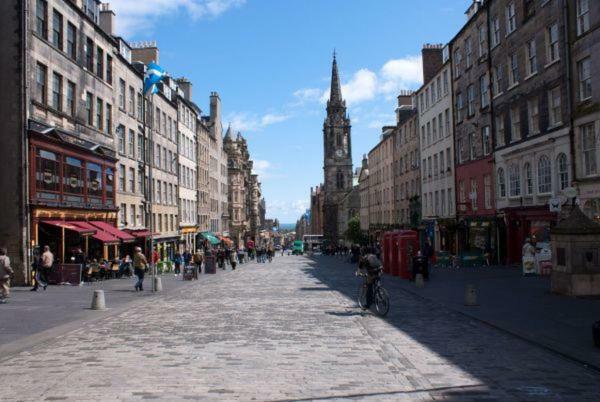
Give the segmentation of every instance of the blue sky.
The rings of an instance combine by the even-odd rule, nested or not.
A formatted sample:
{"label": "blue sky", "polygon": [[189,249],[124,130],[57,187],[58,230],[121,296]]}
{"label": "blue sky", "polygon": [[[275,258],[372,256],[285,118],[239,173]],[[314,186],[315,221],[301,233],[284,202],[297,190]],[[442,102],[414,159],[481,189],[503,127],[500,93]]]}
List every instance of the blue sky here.
{"label": "blue sky", "polygon": [[117,29],[127,40],[156,40],[160,49],[160,65],[176,77],[185,76],[193,82],[193,99],[206,112],[210,90],[219,92],[223,103],[224,126],[230,123],[247,138],[267,203],[267,215],[286,223],[294,222],[308,205],[310,188],[322,182],[322,127],[331,71],[332,50],[337,49],[343,95],[347,102],[352,123],[353,165],[358,166],[362,157],[377,143],[382,125],[394,123],[395,97],[400,89],[417,89],[421,83],[420,51],[424,43],[447,43],[465,21],[464,12],[472,0],[434,0],[424,1],[402,0],[112,0],[111,4],[117,15]]}

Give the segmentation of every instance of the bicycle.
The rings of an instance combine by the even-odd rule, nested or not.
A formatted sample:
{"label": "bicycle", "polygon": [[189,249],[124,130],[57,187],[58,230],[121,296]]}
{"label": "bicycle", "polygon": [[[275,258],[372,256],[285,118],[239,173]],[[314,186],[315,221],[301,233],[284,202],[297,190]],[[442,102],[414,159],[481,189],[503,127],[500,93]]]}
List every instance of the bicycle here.
{"label": "bicycle", "polygon": [[[372,285],[373,287],[373,303],[375,306],[376,311],[379,316],[384,317],[389,311],[390,306],[389,297],[387,290],[381,286],[381,282],[383,274],[382,268],[381,267],[377,269],[376,276]],[[367,292],[369,284],[367,283],[368,275],[359,271],[356,271],[356,275],[364,278],[358,290],[358,304],[361,309],[366,310],[366,302]]]}

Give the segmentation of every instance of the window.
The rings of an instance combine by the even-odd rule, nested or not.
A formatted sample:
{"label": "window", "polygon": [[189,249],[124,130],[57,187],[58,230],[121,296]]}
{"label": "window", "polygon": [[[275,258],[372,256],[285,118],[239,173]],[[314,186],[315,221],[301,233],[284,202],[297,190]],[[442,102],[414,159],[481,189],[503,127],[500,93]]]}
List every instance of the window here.
{"label": "window", "polygon": [[124,225],[126,224],[126,213],[127,211],[126,204],[122,203],[121,202],[119,212],[121,224]]}
{"label": "window", "polygon": [[548,94],[549,116],[549,123],[550,127],[554,127],[562,123],[561,108],[561,99],[560,86],[550,90]]}
{"label": "window", "polygon": [[130,208],[130,218],[129,225],[134,226],[136,225],[136,207],[135,205],[131,205]]}
{"label": "window", "polygon": [[157,180],[156,195],[156,202],[160,204],[161,202],[162,204],[162,182],[159,180]]}
{"label": "window", "polygon": [[90,126],[94,125],[93,124],[93,96],[90,92],[86,92],[86,108],[87,124]]}
{"label": "window", "polygon": [[103,111],[103,102],[100,98],[96,98],[96,122],[95,124],[98,129],[101,130],[103,129],[103,118],[104,120]]}
{"label": "window", "polygon": [[121,110],[125,110],[125,106],[126,100],[125,102],[126,93],[125,95],[126,89],[126,84],[124,80],[123,79],[119,79],[119,107]]}
{"label": "window", "polygon": [[88,71],[93,72],[93,58],[94,44],[92,39],[88,37],[86,39],[86,44],[84,49],[85,55],[85,67]]}
{"label": "window", "polygon": [[105,118],[106,124],[105,129],[106,133],[111,134],[112,132],[112,105],[108,103],[106,105],[106,113]]}
{"label": "window", "polygon": [[143,120],[143,98],[141,93],[138,93],[137,96],[137,116],[138,120]]}
{"label": "window", "polygon": [[489,104],[489,87],[488,76],[484,75],[480,77],[480,94],[481,108],[486,108]]}
{"label": "window", "polygon": [[128,154],[131,158],[135,159],[135,134],[134,130],[129,129],[128,140]]}
{"label": "window", "polygon": [[528,127],[529,135],[539,134],[539,107],[537,97],[532,99],[528,100],[527,107],[528,105]]}
{"label": "window", "polygon": [[438,118],[438,127],[439,137],[440,139],[444,137],[443,132],[444,128],[443,119],[442,113],[439,113]]}
{"label": "window", "polygon": [[139,161],[142,161],[143,159],[144,154],[143,149],[144,144],[143,137],[141,134],[138,134],[137,137],[137,156]]}
{"label": "window", "polygon": [[77,32],[76,28],[73,24],[69,23],[67,25],[67,47],[66,51],[69,58],[76,61],[77,59]]}
{"label": "window", "polygon": [[538,159],[538,170],[537,174],[538,180],[538,192],[543,194],[544,193],[551,193],[552,189],[552,176],[551,161],[547,156],[543,155]]}
{"label": "window", "polygon": [[[63,173],[63,191],[69,194],[68,199],[75,201],[83,202],[83,197],[84,189],[83,162],[80,160],[72,157],[64,156]],[[73,195],[79,195],[79,197],[73,197]]]}
{"label": "window", "polygon": [[504,169],[500,167],[497,171],[498,191],[499,197],[506,197],[506,187]]}
{"label": "window", "polygon": [[462,68],[461,64],[462,56],[459,48],[457,48],[454,52],[455,72],[455,77],[459,77],[461,74],[461,68]]}
{"label": "window", "polygon": [[456,148],[456,161],[457,159],[458,163],[462,163],[464,159],[463,156],[463,149],[464,147],[463,138],[459,138],[457,139]]}
{"label": "window", "polygon": [[66,111],[69,115],[74,116],[76,115],[76,87],[74,83],[68,80],[67,84],[66,99],[66,103],[67,109]]}
{"label": "window", "polygon": [[470,189],[471,189],[469,197],[471,201],[471,206],[473,211],[476,211],[478,208],[477,202],[478,194],[478,184],[476,179],[471,177],[470,182]]}
{"label": "window", "polygon": [[456,98],[456,112],[457,124],[461,122],[462,122],[463,118],[462,116],[463,110],[462,112],[463,106],[463,102],[462,93],[457,93]]}
{"label": "window", "polygon": [[452,163],[451,150],[449,146],[446,150],[446,155],[447,171],[451,171],[452,169],[453,164]]}
{"label": "window", "polygon": [[495,120],[495,129],[496,133],[495,134],[496,144],[497,148],[505,145],[505,135],[504,118],[503,114],[499,114],[501,115],[496,116]]}
{"label": "window", "polygon": [[135,168],[130,167],[129,170],[128,191],[132,193],[136,192],[135,191]]}
{"label": "window", "polygon": [[433,157],[433,173],[434,177],[437,177],[438,175],[439,170],[438,161],[438,156],[436,153]]}
{"label": "window", "polygon": [[466,68],[468,68],[472,66],[472,42],[470,37],[468,37],[465,42],[465,52],[466,64]]}
{"label": "window", "polygon": [[126,149],[125,134],[125,128],[123,125],[119,125],[116,130],[117,134],[118,144],[118,152],[122,154],[126,153],[125,147]]}
{"label": "window", "polygon": [[106,80],[108,84],[112,85],[113,80],[112,61],[113,59],[111,58],[113,57],[108,54],[107,53],[106,60]]}
{"label": "window", "polygon": [[492,20],[492,36],[491,41],[492,43],[492,47],[495,47],[500,44],[500,23],[499,19],[496,15]]}
{"label": "window", "polygon": [[480,58],[484,56],[487,52],[486,51],[485,42],[486,34],[486,30],[485,25],[481,24],[478,28],[478,53]]}
{"label": "window", "polygon": [[509,168],[509,195],[512,197],[516,197],[521,195],[520,169],[517,164],[512,164]]}
{"label": "window", "polygon": [[36,33],[43,38],[47,39],[48,24],[47,5],[47,0],[37,0],[36,7]]}
{"label": "window", "polygon": [[477,142],[475,137],[475,133],[470,133],[468,139],[469,137],[469,156],[471,160],[475,159],[477,155]]}
{"label": "window", "polygon": [[446,69],[443,73],[443,83],[444,95],[447,95],[449,91],[448,75],[448,71]]}
{"label": "window", "polygon": [[577,0],[576,3],[577,27],[577,35],[581,35],[588,31],[590,27],[589,18],[589,0]]}
{"label": "window", "polygon": [[437,124],[436,117],[434,117],[432,121],[432,140],[435,142],[437,139]]}
{"label": "window", "polygon": [[[491,176],[487,174],[483,176],[484,186],[484,209],[491,209],[492,207],[492,191]],[[449,191],[449,197],[450,195],[450,189]]]}
{"label": "window", "polygon": [[432,141],[431,138],[431,122],[427,122],[427,126],[426,124],[427,130],[427,139],[426,144],[429,145],[430,145]]}
{"label": "window", "polygon": [[47,100],[47,67],[37,62],[36,71],[36,100],[42,104],[46,104]]}
{"label": "window", "polygon": [[124,192],[125,190],[126,177],[125,176],[125,165],[121,164],[119,164],[118,171],[119,179],[118,177],[119,191]]}
{"label": "window", "polygon": [[581,139],[583,158],[583,174],[586,176],[595,175],[598,173],[597,164],[597,148],[598,146],[596,136],[596,131],[593,123],[580,126]]}
{"label": "window", "polygon": [[62,76],[56,73],[53,73],[52,99],[52,107],[58,111],[62,111],[62,104],[63,94],[62,83],[63,81]]}
{"label": "window", "polygon": [[502,88],[503,70],[502,65],[499,65],[493,68],[493,94],[494,96],[498,95],[502,92]]}
{"label": "window", "polygon": [[102,48],[98,47],[97,46],[96,61],[96,73],[99,78],[103,79],[104,77],[104,52]]}
{"label": "window", "polygon": [[52,44],[58,48],[58,49],[63,50],[63,34],[64,30],[63,25],[63,16],[57,10],[53,10],[52,33]]}
{"label": "window", "polygon": [[490,132],[490,127],[485,125],[482,129],[482,136],[483,154],[486,156],[490,154],[491,153]]}
{"label": "window", "polygon": [[509,70],[508,79],[508,86],[511,87],[514,85],[518,84],[519,79],[518,60],[518,56],[516,52],[509,57],[508,66],[508,72]]}
{"label": "window", "polygon": [[524,166],[525,188],[525,194],[530,196],[533,192],[533,177],[531,165],[528,161]]}
{"label": "window", "polygon": [[442,91],[441,76],[438,76],[436,82],[437,80],[437,100],[441,99],[442,95]]}
{"label": "window", "polygon": [[547,63],[549,64],[554,62],[559,59],[559,38],[558,25],[554,24],[547,28],[546,36],[547,40]]}
{"label": "window", "polygon": [[535,7],[534,0],[524,0],[524,8],[525,18],[527,19],[535,15]]}
{"label": "window", "polygon": [[132,115],[134,115],[135,111],[135,92],[134,88],[130,86],[129,89],[129,113]]}
{"label": "window", "polygon": [[588,57],[576,63],[578,64],[579,86],[579,100],[582,101],[591,98],[592,94],[591,79],[591,59],[592,58]]}
{"label": "window", "polygon": [[459,196],[460,210],[465,212],[466,208],[466,204],[465,206],[466,201],[465,186],[464,180],[460,180],[459,183]]}
{"label": "window", "polygon": [[445,171],[445,164],[444,155],[444,151],[441,151],[439,154],[439,158],[440,164],[439,166],[440,170],[439,170],[442,175]]}
{"label": "window", "polygon": [[512,2],[506,6],[506,24],[507,36],[511,33],[516,29],[516,11],[515,4],[516,3]]}
{"label": "window", "polygon": [[511,127],[511,142],[517,141],[521,139],[520,120],[520,110],[518,105],[516,105],[511,107],[510,111]]}
{"label": "window", "polygon": [[569,177],[567,159],[566,155],[564,153],[560,153],[557,158],[557,162],[558,188],[559,190],[563,190],[569,186]]}
{"label": "window", "polygon": [[475,86],[472,84],[468,86],[467,93],[468,96],[467,101],[468,102],[467,107],[467,113],[469,117],[474,115],[475,113]]}
{"label": "window", "polygon": [[450,114],[449,109],[446,109],[444,113],[445,113],[445,122],[446,136],[449,136],[451,132],[450,129],[451,128],[450,121]]}
{"label": "window", "polygon": [[526,74],[529,76],[537,73],[537,59],[536,44],[535,40],[530,40],[526,45],[526,54],[527,58],[526,69]]}

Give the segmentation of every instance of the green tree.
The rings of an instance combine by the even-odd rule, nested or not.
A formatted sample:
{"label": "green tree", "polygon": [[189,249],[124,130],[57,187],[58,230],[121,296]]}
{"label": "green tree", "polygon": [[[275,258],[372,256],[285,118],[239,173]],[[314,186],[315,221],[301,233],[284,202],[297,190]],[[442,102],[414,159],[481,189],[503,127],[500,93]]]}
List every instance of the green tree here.
{"label": "green tree", "polygon": [[347,240],[355,244],[367,244],[367,237],[364,231],[360,227],[360,219],[357,215],[348,221],[348,226],[346,231],[344,235]]}

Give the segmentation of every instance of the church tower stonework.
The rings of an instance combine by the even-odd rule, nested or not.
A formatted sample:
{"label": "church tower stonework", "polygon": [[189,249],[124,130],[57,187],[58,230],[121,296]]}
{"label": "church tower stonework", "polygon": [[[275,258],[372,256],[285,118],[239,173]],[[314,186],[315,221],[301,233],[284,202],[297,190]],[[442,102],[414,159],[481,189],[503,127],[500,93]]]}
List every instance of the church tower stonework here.
{"label": "church tower stonework", "polygon": [[352,189],[353,171],[351,149],[351,125],[347,113],[346,104],[342,97],[336,57],[334,52],[333,61],[330,96],[326,107],[327,114],[323,127],[324,151],[324,185],[323,189],[324,195],[323,232],[324,238],[335,244],[341,239],[344,233],[338,233],[338,213],[343,199]]}

